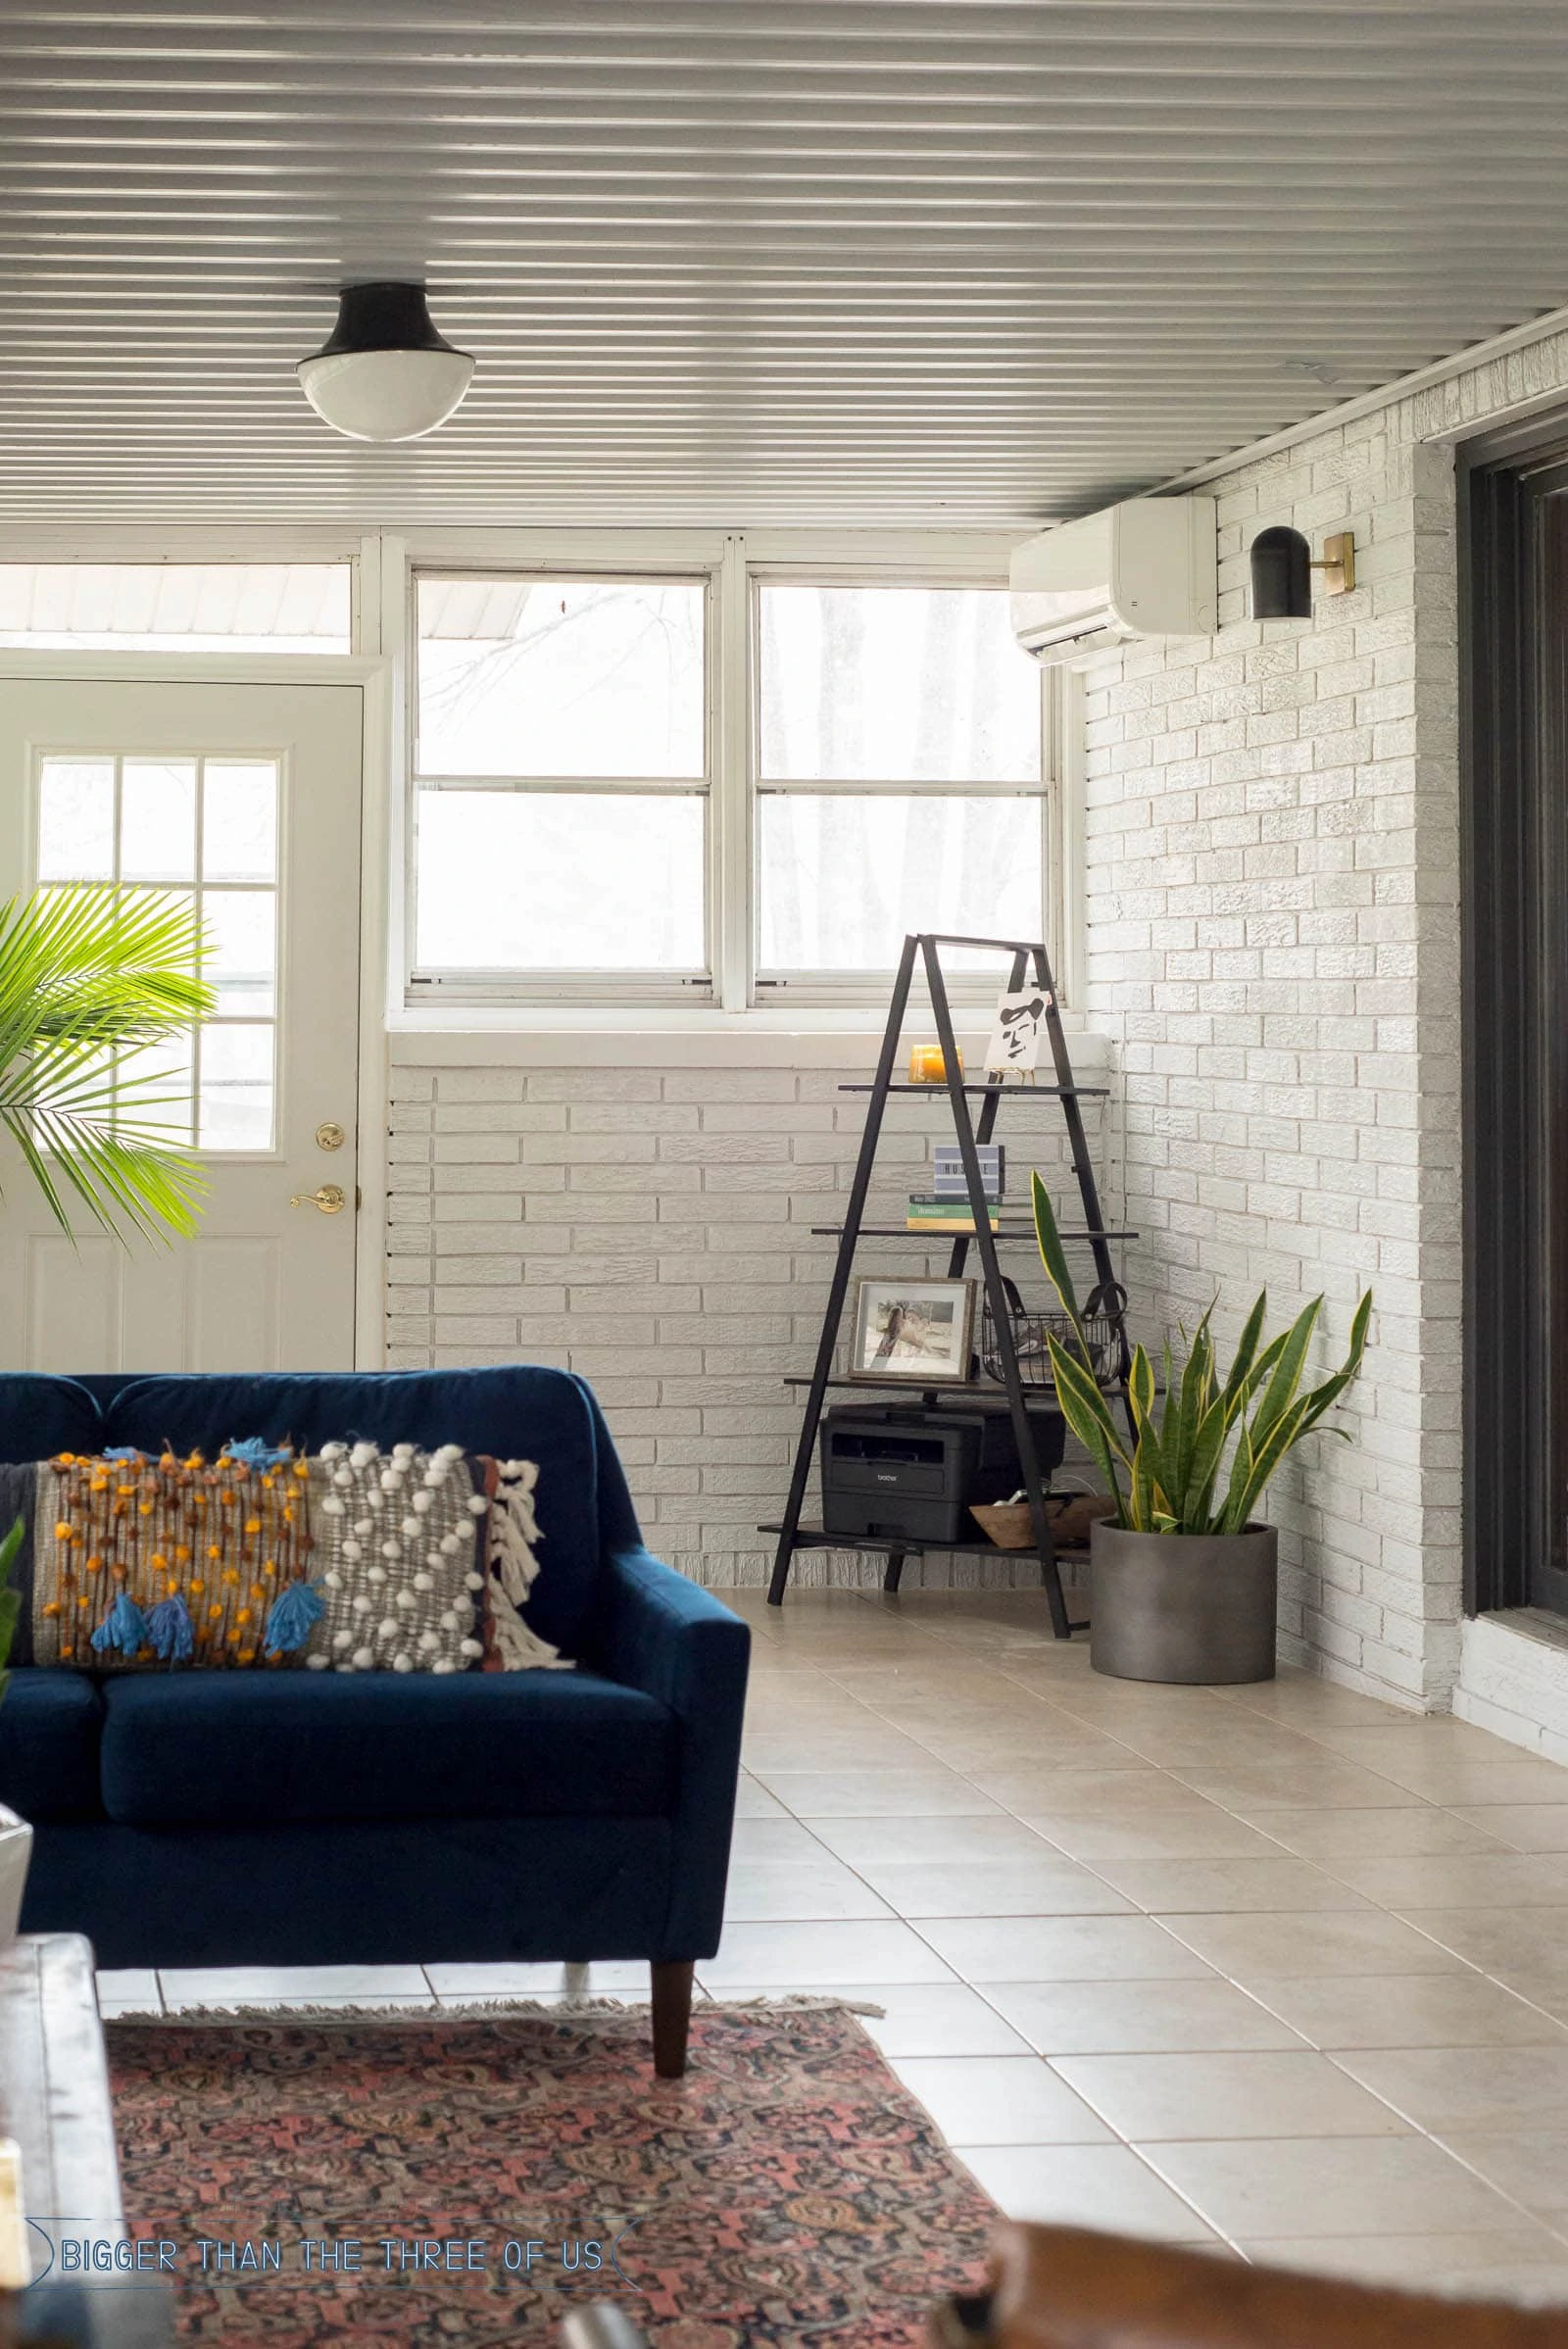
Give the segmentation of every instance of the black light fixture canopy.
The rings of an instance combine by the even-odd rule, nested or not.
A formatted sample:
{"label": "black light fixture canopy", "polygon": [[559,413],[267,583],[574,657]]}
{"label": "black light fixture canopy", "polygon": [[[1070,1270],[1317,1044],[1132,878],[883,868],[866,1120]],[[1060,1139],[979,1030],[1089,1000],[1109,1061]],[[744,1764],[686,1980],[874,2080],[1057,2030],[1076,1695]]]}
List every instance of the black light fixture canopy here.
{"label": "black light fixture canopy", "polygon": [[315,357],[334,356],[341,353],[397,350],[454,350],[433,324],[423,284],[404,281],[375,280],[347,285],[340,289],[338,314],[331,335]]}

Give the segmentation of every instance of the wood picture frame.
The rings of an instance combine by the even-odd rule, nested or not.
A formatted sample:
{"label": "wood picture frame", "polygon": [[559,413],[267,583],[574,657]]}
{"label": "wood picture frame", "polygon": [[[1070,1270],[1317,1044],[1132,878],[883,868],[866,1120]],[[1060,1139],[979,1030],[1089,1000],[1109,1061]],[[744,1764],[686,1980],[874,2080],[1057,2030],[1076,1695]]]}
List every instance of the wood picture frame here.
{"label": "wood picture frame", "polygon": [[907,1384],[914,1388],[970,1384],[976,1283],[970,1278],[864,1276],[856,1283],[847,1374],[851,1379],[878,1384]]}

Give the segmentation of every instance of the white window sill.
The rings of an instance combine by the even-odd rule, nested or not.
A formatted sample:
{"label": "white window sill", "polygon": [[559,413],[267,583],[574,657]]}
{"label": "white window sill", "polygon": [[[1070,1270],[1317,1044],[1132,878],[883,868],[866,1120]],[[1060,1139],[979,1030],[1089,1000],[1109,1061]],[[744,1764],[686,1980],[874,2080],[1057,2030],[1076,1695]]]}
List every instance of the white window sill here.
{"label": "white window sill", "polygon": [[[886,1019],[885,1009],[723,1012],[715,1009],[649,1008],[632,1014],[609,1007],[499,1007],[492,1011],[468,1005],[444,1014],[394,1012],[387,1020],[388,1059],[398,1066],[591,1066],[839,1067],[871,1073]],[[1077,1074],[1100,1080],[1108,1062],[1108,1041],[1086,1028],[1082,1015],[1063,1011]],[[968,1071],[979,1077],[991,1017],[957,1010],[957,1038]],[[928,1010],[913,1004],[905,1023],[906,1046],[936,1040]],[[1051,1080],[1045,1064],[1039,1071],[1042,1084]]]}

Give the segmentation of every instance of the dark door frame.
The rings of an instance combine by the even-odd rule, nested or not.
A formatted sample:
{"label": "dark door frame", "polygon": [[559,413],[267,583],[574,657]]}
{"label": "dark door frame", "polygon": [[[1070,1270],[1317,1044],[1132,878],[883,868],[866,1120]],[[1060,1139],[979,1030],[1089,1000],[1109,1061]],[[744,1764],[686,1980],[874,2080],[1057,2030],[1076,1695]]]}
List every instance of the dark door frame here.
{"label": "dark door frame", "polygon": [[1463,1325],[1465,1604],[1468,1613],[1538,1604],[1568,1613],[1568,421],[1561,415],[1461,450],[1458,475],[1461,804],[1461,959],[1463,1096]]}

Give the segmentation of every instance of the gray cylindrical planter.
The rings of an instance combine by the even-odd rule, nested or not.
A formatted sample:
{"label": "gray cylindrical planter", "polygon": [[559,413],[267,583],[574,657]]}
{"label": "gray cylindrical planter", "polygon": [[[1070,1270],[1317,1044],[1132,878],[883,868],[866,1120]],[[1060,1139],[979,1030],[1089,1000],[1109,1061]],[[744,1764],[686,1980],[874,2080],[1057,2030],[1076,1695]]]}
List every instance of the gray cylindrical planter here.
{"label": "gray cylindrical planter", "polygon": [[1092,1529],[1091,1663],[1096,1672],[1136,1680],[1179,1684],[1234,1684],[1274,1678],[1277,1594],[1277,1535],[1271,1526],[1253,1526],[1237,1535],[1207,1537],[1135,1533],[1097,1522]]}

